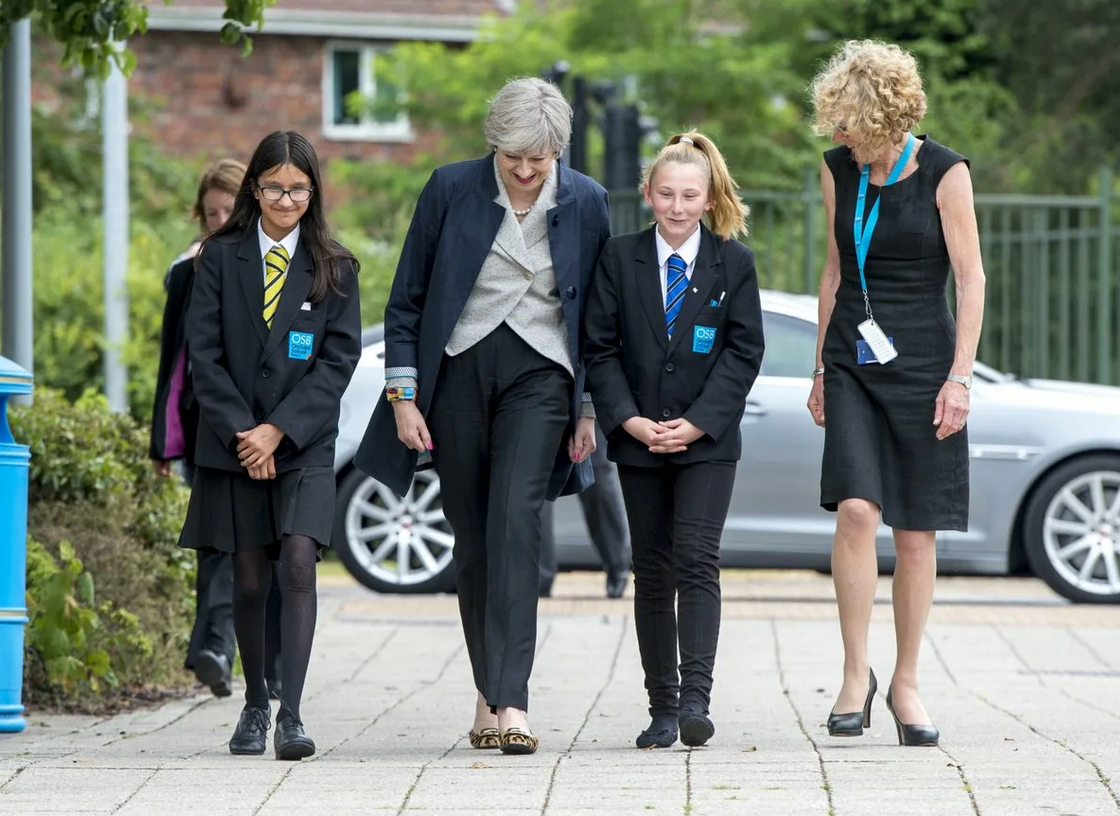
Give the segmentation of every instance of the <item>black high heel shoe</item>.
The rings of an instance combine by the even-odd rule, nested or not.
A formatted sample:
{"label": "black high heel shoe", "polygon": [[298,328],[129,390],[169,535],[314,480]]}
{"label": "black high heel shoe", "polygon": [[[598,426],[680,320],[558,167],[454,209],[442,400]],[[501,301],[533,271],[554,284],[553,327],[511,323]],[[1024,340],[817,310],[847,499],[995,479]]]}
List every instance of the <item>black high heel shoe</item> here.
{"label": "black high heel shoe", "polygon": [[936,747],[939,743],[939,731],[934,725],[914,725],[901,723],[892,703],[892,690],[888,689],[886,700],[886,705],[895,723],[900,746],[913,747]]}
{"label": "black high heel shoe", "polygon": [[843,713],[830,713],[827,723],[828,732],[830,736],[841,737],[853,737],[862,736],[864,729],[871,726],[871,706],[877,690],[877,681],[873,671],[869,669],[869,689],[862,711]]}

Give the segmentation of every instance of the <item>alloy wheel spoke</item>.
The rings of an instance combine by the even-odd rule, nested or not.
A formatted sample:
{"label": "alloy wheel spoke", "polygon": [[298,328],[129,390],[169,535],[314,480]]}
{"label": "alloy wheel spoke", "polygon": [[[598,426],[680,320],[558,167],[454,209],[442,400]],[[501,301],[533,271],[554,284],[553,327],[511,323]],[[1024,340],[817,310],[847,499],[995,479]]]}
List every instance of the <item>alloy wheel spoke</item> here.
{"label": "alloy wheel spoke", "polygon": [[1082,519],[1087,524],[1091,524],[1094,519],[1093,513],[1078,497],[1068,486],[1061,493],[1062,499],[1066,506]]}
{"label": "alloy wheel spoke", "polygon": [[414,515],[418,515],[427,510],[431,503],[440,493],[440,486],[438,482],[432,481],[426,485],[423,491],[420,495],[411,505],[411,511]]}
{"label": "alloy wheel spoke", "polygon": [[1103,547],[1101,555],[1104,562],[1109,590],[1113,592],[1120,592],[1120,565],[1118,565],[1118,558],[1117,547],[1115,543],[1109,542],[1110,546]]}
{"label": "alloy wheel spoke", "polygon": [[432,555],[421,536],[417,535],[412,538],[412,550],[422,563],[424,567],[429,573],[434,574],[440,570],[437,561]]}
{"label": "alloy wheel spoke", "polygon": [[392,515],[392,510],[388,508],[361,499],[355,498],[353,502],[352,507],[356,508],[363,515],[381,521],[387,521]]}
{"label": "alloy wheel spoke", "polygon": [[1099,517],[1106,513],[1106,503],[1103,477],[1101,473],[1094,473],[1091,479],[1090,486],[1090,495],[1092,503],[1092,510],[1095,516]]}
{"label": "alloy wheel spoke", "polygon": [[417,532],[426,540],[437,544],[443,547],[444,549],[449,550],[453,547],[454,539],[452,535],[431,527],[427,527]]}
{"label": "alloy wheel spoke", "polygon": [[378,564],[386,560],[397,546],[399,536],[399,532],[395,530],[390,533],[378,547],[371,552],[370,559],[373,563]]}
{"label": "alloy wheel spoke", "polygon": [[1083,536],[1092,531],[1090,525],[1080,521],[1074,521],[1063,519],[1048,518],[1045,522],[1046,531],[1057,534],[1070,534]]}
{"label": "alloy wheel spoke", "polygon": [[384,522],[375,526],[364,527],[353,533],[351,537],[356,540],[366,543],[373,539],[391,535],[394,529],[394,525],[389,522]]}
{"label": "alloy wheel spoke", "polygon": [[397,555],[397,572],[402,584],[407,577],[410,567],[410,556],[413,550],[412,541],[413,536],[405,532],[403,532],[397,535],[398,542]]}
{"label": "alloy wheel spoke", "polygon": [[1099,547],[1093,547],[1088,554],[1079,571],[1079,581],[1082,586],[1093,584],[1093,573],[1101,555]]}
{"label": "alloy wheel spoke", "polygon": [[1120,522],[1120,483],[1114,479],[1115,484],[1113,484],[1114,492],[1112,501],[1107,512],[1107,516],[1115,522]]}

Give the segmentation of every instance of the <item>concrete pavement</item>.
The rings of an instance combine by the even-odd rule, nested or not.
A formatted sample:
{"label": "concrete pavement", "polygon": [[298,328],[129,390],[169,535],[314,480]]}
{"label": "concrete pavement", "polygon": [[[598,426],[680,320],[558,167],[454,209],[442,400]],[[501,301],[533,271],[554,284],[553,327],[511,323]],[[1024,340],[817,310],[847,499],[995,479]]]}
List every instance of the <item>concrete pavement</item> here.
{"label": "concrete pavement", "polygon": [[638,751],[632,741],[646,721],[641,676],[629,601],[603,600],[601,575],[560,575],[553,598],[543,602],[530,719],[542,747],[532,758],[471,750],[466,738],[474,695],[453,596],[378,597],[343,580],[324,580],[319,627],[303,712],[320,752],[299,764],[230,756],[225,745],[241,707],[238,697],[222,700],[203,695],[106,719],[31,713],[26,734],[0,737],[0,815],[240,816],[296,813],[355,814],[566,816],[649,814],[760,816],[919,814],[926,816],[1120,815],[1120,608],[1066,605],[1031,579],[942,579],[923,654],[923,698],[944,736],[940,749],[900,749],[883,700],[893,658],[888,579],[883,579],[872,623],[872,656],[882,688],[868,734],[855,740],[830,739],[823,726],[840,678],[841,653],[828,577],[799,572],[730,572],[725,575],[725,612],[713,703],[717,734],[707,748]]}

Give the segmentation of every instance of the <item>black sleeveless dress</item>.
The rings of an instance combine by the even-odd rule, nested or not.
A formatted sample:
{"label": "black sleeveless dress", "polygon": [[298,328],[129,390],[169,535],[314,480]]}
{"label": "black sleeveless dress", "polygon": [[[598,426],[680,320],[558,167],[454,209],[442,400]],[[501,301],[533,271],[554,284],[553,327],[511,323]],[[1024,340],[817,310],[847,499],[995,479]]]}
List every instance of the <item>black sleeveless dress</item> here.
{"label": "black sleeveless dress", "polygon": [[862,497],[880,506],[884,524],[902,530],[967,530],[969,507],[969,452],[966,428],[939,442],[932,424],[936,399],[950,370],[955,353],[955,324],[946,304],[950,262],[936,202],[936,187],[948,169],[965,158],[925,136],[917,155],[918,169],[889,187],[868,186],[867,209],[881,196],[879,217],[864,265],[868,294],[876,322],[892,340],[899,356],[887,364],[856,364],[857,326],[866,319],[853,238],[854,212],[861,172],[846,145],[828,151],[823,155],[835,181],[836,200],[835,233],[841,261],[841,278],[823,346],[825,419],[826,423],[821,483],[821,507],[834,512],[843,499]]}

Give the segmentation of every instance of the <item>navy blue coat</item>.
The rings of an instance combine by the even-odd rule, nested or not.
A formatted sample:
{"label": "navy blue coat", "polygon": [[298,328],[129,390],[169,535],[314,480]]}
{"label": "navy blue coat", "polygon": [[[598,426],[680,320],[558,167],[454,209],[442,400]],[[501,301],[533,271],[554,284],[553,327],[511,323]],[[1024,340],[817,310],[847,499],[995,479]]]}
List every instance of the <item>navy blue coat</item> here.
{"label": "navy blue coat", "polygon": [[[437,168],[420,195],[402,251],[385,313],[385,368],[408,367],[418,369],[418,409],[427,417],[446,346],[504,218],[505,208],[495,201],[498,191],[492,155]],[[568,333],[575,380],[570,409],[570,427],[558,451],[548,489],[549,498],[580,491],[594,483],[589,459],[572,466],[566,445],[578,418],[584,385],[582,354],[582,326],[587,298],[600,251],[610,234],[607,192],[594,180],[560,164],[556,207],[548,211],[548,234],[556,281]],[[402,497],[408,491],[417,467],[418,453],[399,442],[392,406],[378,393],[376,408],[353,462]]]}

